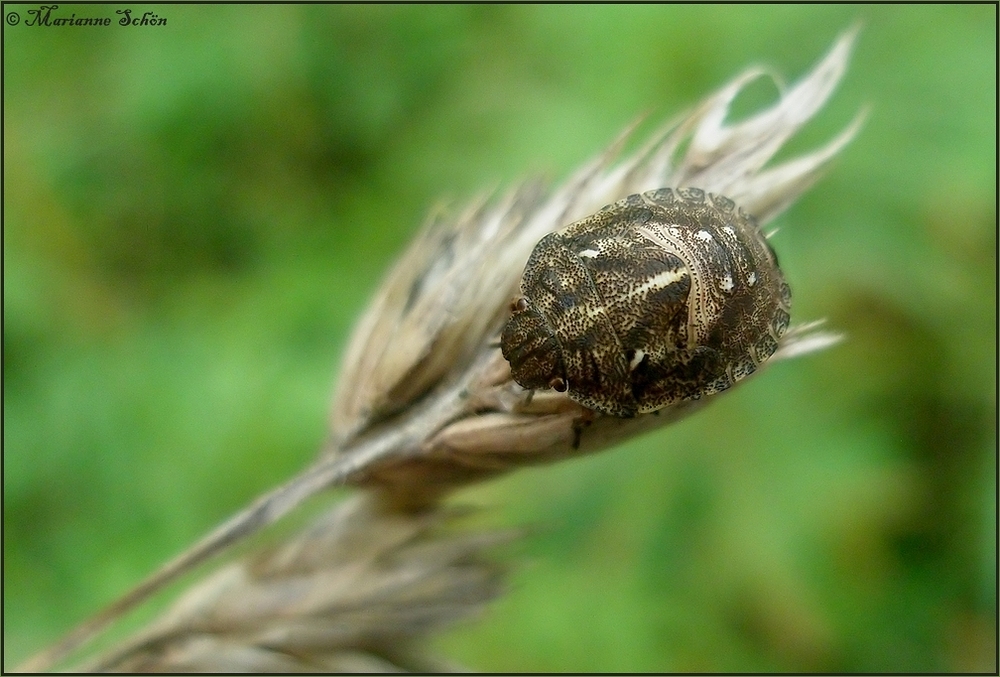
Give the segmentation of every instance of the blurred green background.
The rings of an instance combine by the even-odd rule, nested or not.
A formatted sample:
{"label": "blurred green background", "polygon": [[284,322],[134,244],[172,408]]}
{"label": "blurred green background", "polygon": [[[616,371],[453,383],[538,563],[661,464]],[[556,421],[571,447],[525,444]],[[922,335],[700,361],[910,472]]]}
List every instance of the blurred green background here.
{"label": "blurred green background", "polygon": [[[507,559],[516,564],[509,593],[483,618],[436,639],[439,651],[476,669],[496,671],[931,671],[996,669],[996,6],[143,6],[168,20],[164,27],[36,27],[23,25],[31,6],[8,6],[23,22],[4,26],[4,667],[9,668],[117,595],[246,501],[307,465],[324,438],[329,399],[348,333],[378,282],[433,204],[540,172],[557,180],[598,151],[639,114],[668,119],[754,62],[771,65],[790,80],[799,78],[855,20],[864,21],[851,69],[831,103],[791,145],[800,152],[833,136],[865,104],[872,110],[864,129],[820,182],[774,224],[782,229],[773,241],[794,291],[796,322],[824,317],[848,339],[827,352],[778,365],[693,418],[605,454],[518,473],[458,495],[458,501],[485,506],[490,524],[534,524],[535,530]],[[52,16],[116,17],[113,6],[65,6]],[[763,85],[742,100],[745,111],[775,96]]]}

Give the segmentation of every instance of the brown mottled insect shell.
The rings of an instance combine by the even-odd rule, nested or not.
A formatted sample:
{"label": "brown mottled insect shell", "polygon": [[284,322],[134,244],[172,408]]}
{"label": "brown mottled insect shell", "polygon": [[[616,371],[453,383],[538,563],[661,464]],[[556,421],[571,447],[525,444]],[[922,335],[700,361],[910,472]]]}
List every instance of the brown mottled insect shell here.
{"label": "brown mottled insect shell", "polygon": [[626,198],[541,239],[528,260],[521,283],[522,298],[516,299],[500,340],[515,381],[527,389],[557,388],[590,409],[621,418],[654,411],[676,402],[722,391],[756,370],[774,352],[789,323],[790,295],[774,254],[755,220],[729,199],[693,188],[673,189],[665,188]]}

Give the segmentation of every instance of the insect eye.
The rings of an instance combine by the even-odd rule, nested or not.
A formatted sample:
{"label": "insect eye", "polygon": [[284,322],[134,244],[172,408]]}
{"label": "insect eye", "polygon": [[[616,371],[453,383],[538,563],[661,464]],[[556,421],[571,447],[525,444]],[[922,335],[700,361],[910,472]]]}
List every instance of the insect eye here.
{"label": "insect eye", "polygon": [[563,378],[559,377],[555,377],[550,380],[549,385],[552,389],[558,392],[565,392],[567,389],[567,383]]}
{"label": "insect eye", "polygon": [[520,312],[526,310],[528,306],[527,300],[523,297],[518,297],[513,300],[510,305],[511,312]]}

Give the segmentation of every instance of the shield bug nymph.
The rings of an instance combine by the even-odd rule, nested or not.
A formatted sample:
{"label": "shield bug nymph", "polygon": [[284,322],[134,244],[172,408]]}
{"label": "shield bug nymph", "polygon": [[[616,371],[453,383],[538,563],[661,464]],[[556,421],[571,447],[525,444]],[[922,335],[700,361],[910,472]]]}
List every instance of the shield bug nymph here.
{"label": "shield bug nymph", "polygon": [[521,282],[521,295],[512,303],[512,315],[501,334],[501,349],[516,382],[527,389],[553,388],[596,412],[622,417],[655,411],[676,402],[722,391],[755,371],[775,350],[789,323],[790,294],[772,250],[754,219],[727,198],[697,189],[662,189],[628,197],[541,239],[529,257]]}

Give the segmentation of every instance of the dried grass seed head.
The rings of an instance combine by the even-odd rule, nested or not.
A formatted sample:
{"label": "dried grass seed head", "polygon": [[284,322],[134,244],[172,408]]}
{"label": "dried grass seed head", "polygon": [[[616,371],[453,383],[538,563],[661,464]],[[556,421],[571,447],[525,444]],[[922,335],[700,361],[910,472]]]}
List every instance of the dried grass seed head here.
{"label": "dried grass seed head", "polygon": [[[380,496],[396,506],[426,507],[450,489],[508,470],[604,449],[629,437],[679,419],[711,402],[718,394],[680,400],[652,414],[623,418],[596,415],[561,392],[540,391],[531,398],[514,381],[497,342],[526,261],[541,238],[629,195],[667,187],[694,187],[731,198],[764,224],[795,200],[859,130],[863,113],[821,149],[772,167],[766,165],[781,146],[822,107],[845,72],[857,28],[844,32],[817,66],[769,107],[740,123],[726,123],[731,102],[750,81],[769,73],[753,67],[664,128],[636,152],[623,156],[623,148],[635,130],[631,127],[605,151],[551,191],[539,182],[527,182],[495,199],[482,198],[456,217],[438,215],[431,219],[387,278],[352,335],[332,412],[334,434],[324,454],[296,477],[265,493],[114,602],[19,668],[38,671],[57,663],[113,621],[188,570],[285,515],[309,497],[332,485],[346,483],[377,488]],[[137,669],[147,657],[166,672],[197,665],[240,671],[310,669],[262,648],[256,637],[190,636],[171,646],[173,661],[161,662],[152,644],[132,655],[141,663],[118,662],[119,669]],[[276,591],[254,573],[280,564],[272,560],[229,572],[205,590],[202,600],[260,584],[262,600],[273,593],[279,607],[291,588]],[[771,362],[820,349],[837,340],[836,335],[816,332],[814,323],[790,328],[780,338]],[[339,665],[388,665],[394,661],[345,649],[328,663],[309,663],[317,669]],[[308,637],[307,627],[282,635],[294,621],[258,624],[269,642],[293,636]],[[314,629],[326,627],[309,610],[318,608],[301,599],[293,618]],[[178,610],[197,626],[198,611]],[[198,663],[197,656],[219,658],[222,663]]]}
{"label": "dried grass seed head", "polygon": [[[763,68],[751,68],[654,135],[640,150],[619,160],[626,142],[634,135],[634,126],[625,131],[611,146],[550,192],[537,181],[525,183],[494,200],[483,198],[453,219],[438,214],[428,223],[383,284],[356,329],[346,354],[332,413],[335,440],[346,445],[371,426],[404,411],[429,392],[462,382],[470,389],[469,400],[480,406],[479,413],[539,410],[520,406],[489,390],[492,378],[504,368],[488,357],[508,316],[510,299],[516,295],[524,264],[540,238],[629,195],[669,186],[691,186],[730,197],[764,225],[794,201],[857,132],[864,118],[863,111],[836,137],[816,151],[769,168],[765,166],[785,142],[822,108],[846,70],[857,27],[843,33],[818,65],[790,89],[778,83],[780,98],[775,104],[734,125],[725,121],[734,98],[751,82],[760,77],[778,79]],[[800,331],[783,336],[776,357],[805,352],[783,348],[804,338]],[[812,349],[833,340],[829,334],[823,341],[809,341]],[[511,386],[508,373],[503,385]]]}
{"label": "dried grass seed head", "polygon": [[333,508],[286,543],[221,568],[190,589],[150,626],[85,667],[91,671],[160,672],[360,672],[439,671],[452,667],[430,657],[420,644],[427,635],[461,619],[479,614],[487,603],[502,592],[502,567],[488,558],[485,551],[518,537],[515,530],[463,534],[447,527],[459,515],[455,509],[441,508],[419,514],[394,514],[373,494],[359,494]]}

